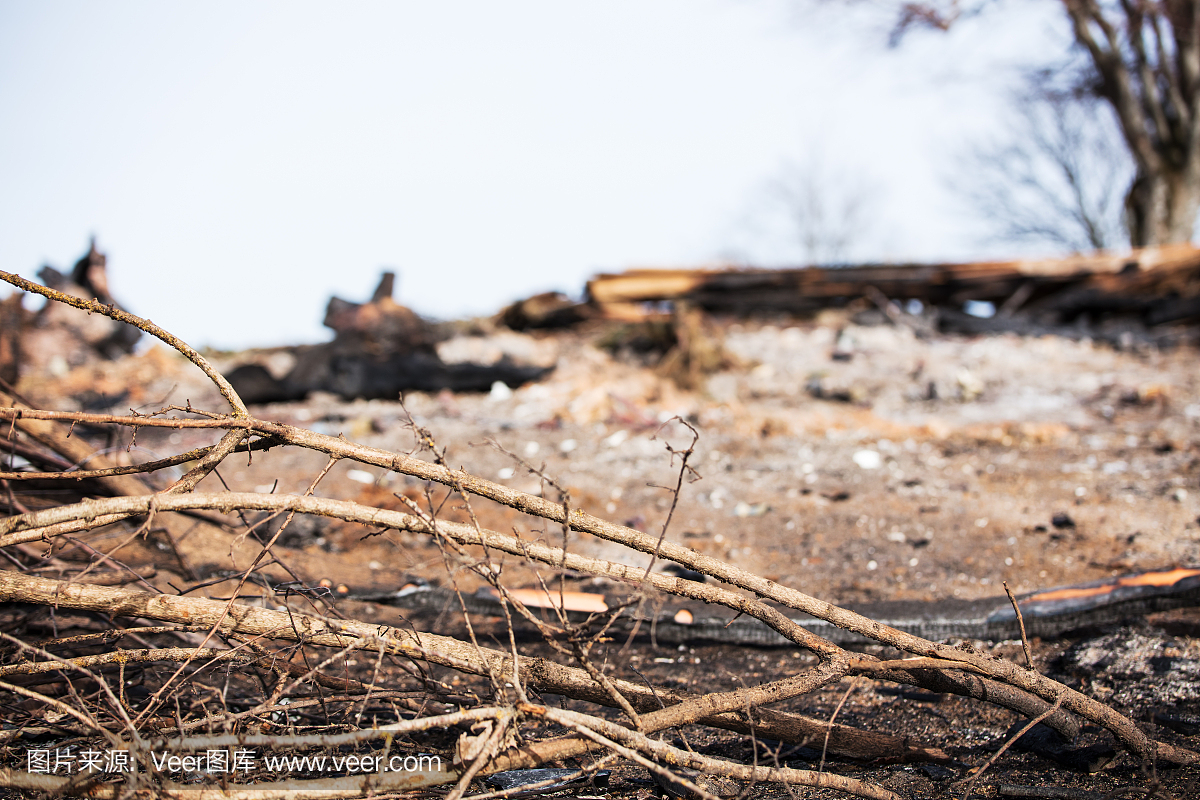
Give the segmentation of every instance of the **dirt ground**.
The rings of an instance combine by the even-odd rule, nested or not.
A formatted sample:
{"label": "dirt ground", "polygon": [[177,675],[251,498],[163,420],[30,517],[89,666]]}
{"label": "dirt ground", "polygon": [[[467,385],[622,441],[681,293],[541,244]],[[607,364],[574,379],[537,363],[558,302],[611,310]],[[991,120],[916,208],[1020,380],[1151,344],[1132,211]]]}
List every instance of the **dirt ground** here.
{"label": "dirt ground", "polygon": [[[452,466],[537,494],[543,483],[517,457],[569,488],[576,508],[648,531],[661,532],[679,465],[665,447],[685,448],[691,437],[672,417],[686,418],[700,434],[690,461],[701,478],[685,484],[667,536],[811,594],[837,601],[997,596],[1004,580],[1018,593],[1138,570],[1200,563],[1200,378],[1194,350],[1115,349],[1061,338],[919,338],[908,327],[857,327],[832,314],[825,324],[725,324],[725,344],[745,365],[709,377],[705,392],[686,393],[633,358],[614,358],[594,346],[595,331],[529,336],[510,332],[453,338],[440,346],[447,360],[495,360],[502,356],[559,367],[546,381],[488,395],[409,394],[404,404],[416,423],[430,430]],[[220,410],[219,398],[198,372],[157,348],[126,363],[88,366],[30,392],[57,399],[89,392],[102,398],[133,390],[111,406],[145,411],[171,401]],[[417,442],[398,402],[341,400],[316,394],[308,402],[257,407],[255,414],[399,452],[413,452]],[[251,465],[221,475],[231,490],[302,491],[324,466],[320,456],[281,450],[255,456]],[[386,586],[388,578],[363,567],[378,559],[419,572],[422,555],[351,537],[315,546],[340,556],[336,579],[355,586]],[[339,463],[316,491],[329,497],[386,496],[413,483]],[[144,431],[136,442],[148,456],[209,443],[212,433]],[[529,530],[538,524],[480,504],[485,526]],[[611,554],[603,543],[575,542],[587,554]]]}
{"label": "dirt ground", "polygon": [[[702,391],[683,392],[637,354],[598,350],[596,329],[531,335],[502,331],[450,338],[438,348],[445,361],[512,359],[558,367],[546,380],[511,391],[500,385],[486,395],[411,394],[404,401],[342,401],[331,395],[253,409],[254,414],[398,452],[417,452],[411,419],[431,432],[451,465],[522,490],[558,497],[526,463],[569,489],[572,506],[652,533],[663,530],[681,463],[666,448],[687,449],[692,436],[675,418],[687,420],[699,434],[689,461],[700,478],[684,483],[666,537],[834,603],[988,597],[1003,594],[1002,581],[1019,593],[1146,569],[1200,564],[1200,379],[1196,350],[1134,345],[1119,350],[1083,339],[933,336],[919,325],[860,325],[840,311],[812,321],[717,321],[738,366],[710,376]],[[1200,748],[1200,644],[1192,617],[1176,616],[1034,644],[1040,669],[1117,706],[1157,739]],[[952,752],[952,764],[834,764],[833,771],[883,784],[907,797],[936,797],[998,746],[1017,716],[970,701],[865,681],[854,685],[837,721],[905,735]],[[27,382],[25,392],[52,407],[149,411],[171,402],[222,411],[218,396],[198,372],[158,346],[119,363],[84,365],[62,376]],[[411,533],[367,537],[360,527],[310,522],[294,526],[284,557],[307,580],[329,579],[357,590],[398,588],[407,575],[447,581],[437,549]],[[800,651],[727,647],[657,648],[647,641],[614,671],[622,677],[714,690],[795,668]],[[1120,755],[1095,773],[1055,764],[1038,755],[1014,751],[982,780],[975,796],[1101,797],[1117,788],[1153,786],[1147,767]],[[219,478],[230,490],[297,492],[306,490],[326,464],[319,454],[281,449],[221,469]],[[316,486],[315,494],[397,506],[393,492],[424,501],[420,483],[341,462]],[[561,542],[559,530],[480,500],[474,508],[483,526]],[[211,431],[140,432],[135,452],[150,458],[213,442]],[[198,574],[227,565],[230,542],[209,535],[183,544],[188,566]],[[707,730],[688,729],[689,743],[699,751],[755,759],[750,745]],[[757,759],[814,768],[820,751],[761,742]],[[831,715],[850,682],[792,702],[789,708],[820,717]],[[618,769],[609,794],[644,797],[652,788],[644,771]],[[1196,771],[1168,770],[1158,776],[1175,798],[1199,796]],[[629,560],[615,545],[578,536],[568,546],[587,555]],[[362,619],[395,620],[393,607],[347,601],[347,613]],[[183,580],[178,564],[160,553],[158,586]],[[286,354],[250,354],[278,373],[288,369]],[[508,565],[513,584],[533,583],[519,565]],[[252,356],[224,354],[214,359],[225,368]],[[1104,744],[1105,736],[1088,728],[1081,744]],[[996,651],[1016,659],[1020,648],[1009,643]],[[1034,786],[1059,794],[1019,794]],[[838,796],[810,790],[793,796]],[[199,487],[220,490],[217,477]]]}

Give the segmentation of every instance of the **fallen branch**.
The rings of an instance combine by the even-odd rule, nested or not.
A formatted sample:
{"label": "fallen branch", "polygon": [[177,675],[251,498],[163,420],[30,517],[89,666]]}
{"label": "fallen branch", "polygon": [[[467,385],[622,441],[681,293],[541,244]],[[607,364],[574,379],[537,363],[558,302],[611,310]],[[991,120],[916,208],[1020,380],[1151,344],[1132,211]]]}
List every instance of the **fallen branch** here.
{"label": "fallen branch", "polygon": [[214,383],[233,410],[235,416],[249,416],[246,407],[223,376],[213,368],[203,356],[186,343],[148,320],[94,300],[86,300],[34,283],[14,274],[0,271],[0,278],[22,290],[41,295],[48,299],[92,313],[98,313],[131,325],[159,339],[182,354],[203,371],[206,376]]}
{"label": "fallen branch", "polygon": [[[512,667],[508,654],[473,646],[450,637],[351,621],[329,621],[298,612],[281,612],[199,598],[147,594],[118,588],[90,586],[0,571],[0,600],[52,604],[62,608],[102,611],[117,616],[129,616],[196,625],[219,625],[222,632],[254,635],[332,647],[351,647],[369,652],[381,643],[387,652],[479,675],[511,673]],[[641,716],[644,723],[669,727],[696,722],[804,745],[826,732],[826,722],[763,709],[753,724],[737,712],[751,705],[765,705],[805,693],[841,675],[837,668],[825,667],[774,684],[731,693],[694,698],[661,691],[656,694],[643,685],[609,678],[619,690],[642,710],[660,709],[663,701],[679,704]],[[519,670],[533,688],[604,705],[612,703],[608,693],[584,671],[541,659],[521,657]],[[924,760],[947,760],[945,752],[908,743],[904,739],[836,725],[832,732],[830,752],[857,758],[897,757]]]}
{"label": "fallen branch", "polygon": [[719,775],[752,782],[774,782],[818,788],[831,788],[857,796],[881,800],[902,800],[899,796],[885,789],[829,773],[782,768],[750,767],[732,762],[712,758],[676,748],[602,719],[576,712],[539,706],[522,706],[520,710],[532,715],[541,716],[569,727],[594,731],[676,767],[695,769],[710,775]]}
{"label": "fallen branch", "polygon": [[[77,307],[136,324],[191,358],[216,384],[234,411],[230,416],[169,407],[152,416],[95,415],[20,408],[11,397],[0,418],[61,455],[37,462],[47,469],[92,458],[64,433],[66,423],[224,430],[217,444],[135,468],[99,462],[91,469],[37,474],[39,478],[100,479],[117,495],[13,516],[0,522],[0,547],[44,541],[134,517],[146,517],[146,528],[160,513],[205,510],[303,513],[428,535],[439,545],[449,572],[471,568],[495,588],[508,626],[510,653],[486,648],[475,641],[469,614],[464,616],[472,641],[304,612],[80,584],[0,570],[0,599],[177,623],[215,635],[240,637],[252,653],[203,647],[127,651],[12,665],[5,674],[50,672],[159,661],[241,664],[258,670],[264,699],[248,711],[202,711],[200,720],[176,708],[174,720],[146,720],[165,735],[166,723],[179,733],[205,725],[227,725],[223,734],[197,735],[172,745],[268,741],[327,748],[389,734],[491,720],[492,729],[460,741],[462,758],[452,770],[228,786],[212,790],[161,782],[153,790],[166,797],[343,797],[453,784],[452,798],[466,793],[473,774],[528,767],[594,752],[597,744],[703,796],[703,786],[662,766],[751,781],[769,781],[827,788],[882,800],[897,797],[886,789],[824,772],[747,766],[682,751],[648,735],[669,728],[702,724],[796,744],[829,740],[829,752],[862,758],[948,760],[940,750],[767,707],[857,675],[953,692],[1041,717],[1069,737],[1079,730],[1072,713],[1108,728],[1134,754],[1144,759],[1192,764],[1198,754],[1153,741],[1123,715],[1032,670],[973,651],[937,644],[824,602],[665,539],[608,522],[572,506],[518,491],[448,466],[426,431],[420,433],[434,460],[389,452],[279,423],[251,418],[234,390],[192,349],[147,321],[98,303],[63,297],[0,272],[0,278]],[[618,679],[587,659],[596,634],[560,614],[557,636],[567,638],[572,665],[520,654],[512,630],[510,608],[535,619],[487,563],[494,553],[511,554],[536,569],[537,564],[620,580],[639,593],[652,589],[722,606],[758,620],[819,658],[817,665],[764,684],[695,696]],[[446,486],[466,503],[473,525],[439,521],[431,494],[429,511],[410,514],[313,496],[194,492],[195,487],[231,453],[287,445],[355,461]],[[372,693],[394,696],[379,679],[381,664],[390,657],[432,697],[452,699],[457,692],[434,676],[431,665],[486,678],[491,700],[475,697],[459,715],[423,716],[370,730],[265,736],[234,729],[238,724],[271,725],[262,715],[283,713],[285,696],[307,682],[318,697],[299,699],[305,708],[319,706],[329,724],[329,702],[319,687],[362,694],[356,727]],[[483,497],[563,527],[562,548],[484,529],[470,510],[470,496]],[[688,581],[624,563],[589,558],[567,551],[573,533],[587,534],[718,579],[725,587]],[[891,661],[856,657],[794,622],[770,602],[804,613],[918,657]],[[622,705],[636,730],[590,715],[530,703],[525,687],[602,705]],[[3,771],[0,780],[9,786],[117,797],[117,788],[76,779]],[[366,683],[324,675],[320,670],[354,650],[375,656],[375,674]],[[163,492],[152,494],[131,474],[183,463],[184,455],[199,458],[192,469]],[[115,736],[85,711],[57,699],[6,684],[2,687],[72,716],[106,736]],[[575,735],[513,744],[518,726],[541,720],[568,727]],[[185,680],[182,667],[155,693],[141,716],[165,712]],[[268,639],[299,643],[285,656],[269,652],[260,641]],[[336,654],[309,662],[309,647],[336,648]],[[280,527],[253,563],[265,563],[281,533]],[[410,712],[427,713],[423,704],[397,697]],[[238,571],[237,596],[254,567]],[[135,738],[137,723],[114,716]],[[607,632],[618,617],[613,612],[599,629]],[[997,279],[984,268],[972,280]],[[21,472],[0,477],[20,481]]]}

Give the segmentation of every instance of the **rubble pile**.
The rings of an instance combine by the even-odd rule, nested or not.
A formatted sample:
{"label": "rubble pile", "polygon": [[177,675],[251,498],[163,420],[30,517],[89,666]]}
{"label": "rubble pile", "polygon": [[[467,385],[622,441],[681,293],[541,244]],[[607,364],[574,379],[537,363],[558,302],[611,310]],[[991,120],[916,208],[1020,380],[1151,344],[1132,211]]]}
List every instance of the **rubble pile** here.
{"label": "rubble pile", "polygon": [[[639,319],[659,311],[662,303],[684,301],[711,313],[811,315],[825,308],[875,304],[888,318],[895,318],[903,305],[936,309],[936,326],[942,332],[980,333],[1013,332],[1023,334],[1072,333],[1071,327],[1087,329],[1087,335],[1103,337],[1114,324],[1118,332],[1157,335],[1159,326],[1200,321],[1200,249],[1184,244],[1138,250],[1128,254],[1101,253],[1056,259],[950,264],[906,264],[784,269],[634,269],[623,273],[599,275],[588,282],[586,304],[592,316],[624,320]],[[988,304],[993,312],[983,316],[964,313],[963,306],[970,303]]]}
{"label": "rubble pile", "polygon": [[369,303],[357,304],[334,297],[328,304],[324,324],[335,331],[335,339],[328,343],[284,348],[274,352],[292,355],[294,367],[278,378],[261,362],[244,363],[228,373],[227,378],[247,403],[263,403],[299,400],[316,391],[332,392],[344,398],[396,398],[404,391],[433,391],[480,392],[489,390],[498,382],[513,388],[545,376],[550,368],[518,365],[505,360],[490,364],[464,363],[447,364],[440,358],[435,347],[438,337],[432,325],[392,299],[395,273],[385,272]]}
{"label": "rubble pile", "polygon": [[[0,302],[0,377],[11,386],[16,384],[22,371],[47,371],[59,375],[96,359],[113,360],[132,353],[141,333],[136,328],[99,315],[86,315],[57,303],[48,303],[35,313],[23,307],[24,293],[16,292]],[[94,299],[106,305],[123,308],[109,291],[106,255],[98,251],[94,237],[87,252],[66,275],[52,266],[44,265],[37,273],[47,287],[84,299]]]}

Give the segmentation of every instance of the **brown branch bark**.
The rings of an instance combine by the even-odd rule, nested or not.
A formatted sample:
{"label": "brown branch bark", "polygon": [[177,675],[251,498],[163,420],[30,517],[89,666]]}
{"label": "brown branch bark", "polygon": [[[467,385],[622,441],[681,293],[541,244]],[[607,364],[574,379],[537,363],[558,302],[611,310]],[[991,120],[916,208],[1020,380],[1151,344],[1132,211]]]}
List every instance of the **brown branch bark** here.
{"label": "brown branch bark", "polygon": [[175,661],[198,659],[219,662],[231,661],[238,664],[246,664],[253,660],[253,655],[244,652],[207,648],[200,650],[193,648],[157,648],[153,649],[127,650],[65,659],[66,664],[53,661],[27,662],[4,666],[0,666],[0,678],[16,675],[29,675],[68,670],[72,667],[84,669],[113,665]]}
{"label": "brown branch bark", "polygon": [[[198,598],[147,594],[118,588],[90,586],[0,571],[0,601],[28,602],[192,625],[220,625],[221,630],[323,646],[376,651],[381,641],[386,652],[479,675],[512,673],[509,655],[447,637],[351,621],[329,621],[298,612],[281,612]],[[643,723],[653,725],[663,711],[667,725],[698,723],[800,744],[825,733],[826,723],[783,712],[758,709],[759,721],[751,723],[739,711],[750,702],[776,702],[805,692],[840,675],[837,667],[827,665],[781,682],[738,692],[694,698],[659,692],[657,697],[646,686],[610,678],[619,691],[643,710],[659,709],[642,715]],[[542,659],[521,657],[520,673],[537,689],[604,705],[613,703],[607,692],[582,670]],[[861,758],[899,757],[917,760],[944,760],[945,752],[906,743],[902,738],[837,727],[831,739],[830,752]],[[659,698],[666,702],[688,703],[688,710],[660,710]]]}
{"label": "brown branch bark", "polygon": [[[1062,685],[1012,664],[930,642],[899,631],[680,546],[575,510],[571,514],[571,527],[649,554],[655,554],[863,635],[914,654],[958,663],[1047,700],[1059,698]],[[249,419],[209,420],[210,426],[233,428],[223,441],[236,443],[242,436],[236,431],[250,431],[285,442],[387,468],[466,491],[552,521],[564,522],[561,506],[457,470],[281,424]],[[1197,754],[1151,741],[1130,720],[1077,692],[1067,691],[1063,706],[1110,729],[1124,745],[1142,757],[1157,757],[1181,763],[1195,763]],[[78,525],[79,508],[12,517],[0,526],[0,545],[53,535],[53,525]],[[765,605],[753,611],[772,626],[827,657],[838,649],[805,632],[785,630],[792,622]],[[203,498],[196,501],[214,507],[264,508],[263,503],[280,502],[279,497],[225,495],[223,500]],[[368,518],[346,517],[388,527],[413,527],[416,518],[372,508]],[[337,501],[289,498],[285,503],[301,503],[292,507],[310,513],[326,513]],[[139,498],[117,498],[94,506],[82,516],[93,515],[92,525],[108,517],[101,512]],[[656,576],[656,583],[675,581],[675,586],[658,585],[663,589],[694,597],[698,584]],[[604,573],[627,579],[635,577],[625,565],[610,565]],[[504,537],[517,554],[531,554],[531,545]],[[188,506],[160,495],[156,501],[162,509]],[[71,520],[55,524],[54,514],[63,515]],[[47,525],[39,530],[15,531],[33,525]],[[150,506],[134,504],[124,508],[142,510]],[[350,503],[342,508],[353,515],[357,513]],[[489,542],[489,546],[501,546],[504,542]]]}
{"label": "brown branch bark", "polygon": [[584,727],[598,732],[609,738],[652,756],[657,760],[679,767],[695,769],[707,774],[724,776],[746,781],[765,782],[776,782],[820,788],[829,788],[874,800],[902,800],[899,796],[883,788],[829,773],[785,768],[753,767],[704,756],[676,748],[602,719],[572,711],[523,704],[519,709],[531,715],[544,717],[564,725]]}
{"label": "brown branch bark", "polygon": [[[1093,699],[1017,665],[921,639],[762,578],[718,560],[628,528],[624,528],[577,511],[572,514],[571,526],[650,554],[657,550],[662,556],[798,610],[914,654],[950,662],[946,668],[969,669],[1049,701],[1055,700],[1065,691],[1063,707],[1109,729],[1130,750],[1142,757],[1155,757],[1178,763],[1196,763],[1200,757],[1191,751],[1152,741],[1128,719]],[[336,508],[351,516],[343,517],[386,527],[425,529],[426,523],[417,517],[371,508],[363,518],[351,503],[314,498],[227,494],[229,495],[159,497],[155,500],[163,510],[189,507],[188,503],[199,503],[194,507],[270,508],[279,503],[310,513],[327,513]],[[561,507],[457,471],[463,488],[550,519],[561,516]],[[0,525],[0,534],[17,528],[65,517],[87,516],[87,503],[10,518]],[[325,445],[371,464],[372,449],[324,436]],[[657,588],[694,595],[704,585],[653,575]],[[518,554],[534,553],[536,546],[498,535],[490,545]],[[92,514],[102,508],[130,508],[147,498],[115,498],[91,503]],[[784,629],[791,621],[763,604],[760,618],[790,636]],[[612,565],[607,574],[628,579],[640,578],[639,571],[623,565]],[[410,457],[391,456],[397,461],[404,457],[424,467],[425,474],[444,478],[449,471]],[[0,546],[10,542],[9,536],[41,536],[37,529],[0,536]],[[449,523],[440,523],[440,530],[449,530]],[[467,535],[477,535],[473,528],[467,528]],[[287,431],[277,434],[288,440]]]}
{"label": "brown branch bark", "polygon": [[138,495],[148,493],[149,489],[143,482],[132,476],[103,473],[117,467],[106,455],[98,454],[96,450],[78,437],[71,437],[71,428],[56,419],[74,420],[69,417],[48,418],[18,402],[11,394],[0,391],[0,405],[5,406],[5,418],[20,432],[29,436],[43,446],[57,453],[74,465],[89,464],[100,468],[102,473],[95,476],[99,482],[115,495]]}
{"label": "brown branch bark", "polygon": [[183,355],[202,370],[207,377],[213,382],[230,405],[236,417],[249,416],[246,407],[227,380],[198,352],[177,337],[148,320],[94,300],[86,300],[34,283],[14,274],[0,271],[0,278],[20,289],[44,296],[49,299],[92,313],[98,313],[131,325],[159,339]]}

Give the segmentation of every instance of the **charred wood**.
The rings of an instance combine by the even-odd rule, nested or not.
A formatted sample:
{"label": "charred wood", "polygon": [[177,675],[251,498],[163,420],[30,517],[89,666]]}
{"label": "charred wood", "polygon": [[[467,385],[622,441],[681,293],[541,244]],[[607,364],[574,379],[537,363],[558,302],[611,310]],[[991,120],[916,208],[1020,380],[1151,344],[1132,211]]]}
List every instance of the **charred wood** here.
{"label": "charred wood", "polygon": [[[1060,259],[954,264],[910,264],[778,269],[631,270],[620,274],[598,276],[588,283],[588,300],[604,317],[634,318],[640,305],[642,315],[660,313],[662,303],[686,302],[707,311],[740,314],[771,312],[808,314],[827,307],[842,307],[858,299],[918,300],[925,305],[951,310],[970,300],[992,302],[1001,308],[1001,318],[1029,310],[1038,322],[1001,326],[1006,331],[1041,325],[1051,328],[1082,316],[1131,316],[1151,325],[1197,318],[1196,297],[1200,296],[1200,250],[1188,244],[1157,248],[1149,248],[1126,255],[1101,253]],[[955,318],[948,324],[971,328],[990,327]]]}
{"label": "charred wood", "polygon": [[[66,328],[100,356],[109,359],[115,359],[132,352],[142,333],[136,328],[110,319],[92,316],[81,318],[79,314],[57,304],[49,303],[38,313],[34,324],[40,328]],[[110,292],[107,279],[107,256],[99,251],[94,237],[87,252],[74,265],[69,276],[65,276],[53,267],[45,264],[37,273],[45,285],[84,299],[95,299],[100,302],[124,310]]]}
{"label": "charred wood", "polygon": [[595,309],[586,304],[574,302],[560,292],[547,292],[513,303],[502,310],[496,318],[500,323],[513,330],[546,329],[568,327],[595,316]]}
{"label": "charred wood", "polygon": [[393,399],[405,391],[435,392],[445,389],[458,392],[480,392],[489,390],[498,381],[513,388],[544,377],[552,368],[519,365],[505,360],[492,364],[447,364],[436,353],[437,332],[434,326],[391,298],[395,278],[393,273],[385,272],[369,303],[357,304],[334,297],[329,301],[324,322],[337,333],[333,342],[284,349],[296,357],[295,366],[282,378],[274,377],[262,364],[242,364],[225,375],[245,402],[255,404],[301,400],[313,391],[328,391],[346,398]]}

